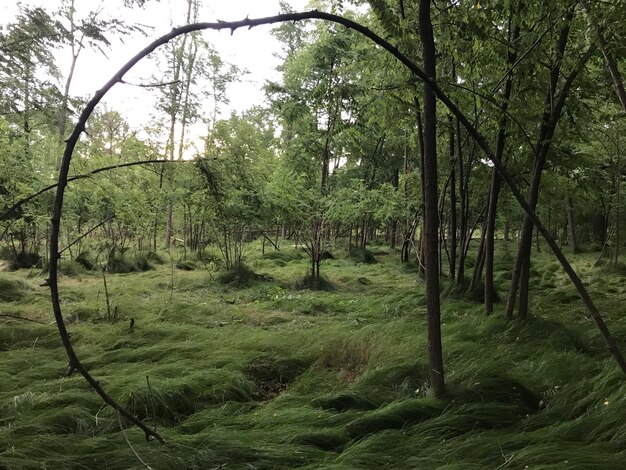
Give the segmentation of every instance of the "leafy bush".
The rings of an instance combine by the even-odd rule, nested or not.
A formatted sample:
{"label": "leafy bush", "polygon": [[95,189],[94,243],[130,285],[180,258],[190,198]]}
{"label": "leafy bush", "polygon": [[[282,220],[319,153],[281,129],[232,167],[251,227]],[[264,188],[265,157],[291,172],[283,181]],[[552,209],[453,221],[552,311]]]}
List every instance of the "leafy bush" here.
{"label": "leafy bush", "polygon": [[118,254],[112,254],[107,261],[106,268],[107,272],[112,273],[129,273],[137,271],[135,263],[128,259],[124,255]]}
{"label": "leafy bush", "polygon": [[41,255],[33,252],[21,252],[16,255],[12,251],[5,249],[2,254],[2,257],[8,261],[8,269],[13,271],[20,269],[27,269],[44,266],[44,261]]}
{"label": "leafy bush", "polygon": [[154,269],[154,266],[152,265],[150,257],[146,254],[139,254],[135,256],[134,263],[137,271],[148,271]]}

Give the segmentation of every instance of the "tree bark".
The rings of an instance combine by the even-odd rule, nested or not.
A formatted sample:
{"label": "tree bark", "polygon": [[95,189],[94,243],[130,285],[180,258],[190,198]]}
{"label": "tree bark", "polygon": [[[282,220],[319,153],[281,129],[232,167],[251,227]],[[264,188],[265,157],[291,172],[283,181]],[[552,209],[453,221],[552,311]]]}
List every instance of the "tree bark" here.
{"label": "tree bark", "polygon": [[626,92],[623,80],[615,59],[610,51],[602,29],[597,21],[593,18],[588,0],[582,0],[582,4],[587,14],[587,16],[595,32],[597,40],[605,60],[605,64],[611,76],[615,89],[616,93],[624,111],[626,114]]}
{"label": "tree bark", "polygon": [[[494,281],[493,277],[494,271],[495,228],[497,213],[497,207],[501,185],[501,177],[495,168],[493,168],[491,182],[486,222],[485,245],[485,276],[484,291],[485,313],[490,316],[493,312],[493,306],[495,295]],[[501,105],[502,113],[499,120],[496,141],[495,155],[499,160],[503,160],[506,132],[508,125],[507,112],[512,90],[514,74],[508,73],[503,92]],[[509,19],[509,44],[515,45],[520,33],[519,20],[512,15]],[[513,45],[507,55],[507,70],[511,69],[517,60],[517,52]],[[521,0],[517,7],[516,15],[518,15],[522,5]],[[511,25],[515,20],[516,26]]]}
{"label": "tree bark", "polygon": [[574,254],[579,252],[579,249],[577,243],[575,228],[573,203],[571,195],[568,193],[566,197],[566,204],[567,226],[567,234],[568,242],[570,249]]}
{"label": "tree bark", "polygon": [[[452,115],[448,115],[449,133],[449,146],[451,171],[450,178],[450,212],[449,235],[450,244],[449,253],[449,259],[450,279],[456,280],[457,240],[457,205],[456,162],[454,121]],[[453,71],[454,74],[454,66]]]}
{"label": "tree bark", "polygon": [[[574,14],[571,8],[564,19],[564,25],[560,32],[556,48],[556,52],[551,66],[549,83],[546,93],[543,116],[537,140],[534,149],[534,164],[527,196],[528,204],[534,212],[538,200],[541,176],[556,128],[566,100],[572,85],[578,73],[590,56],[591,48],[587,51],[567,77],[560,91],[557,92],[563,58],[568,41],[570,26]],[[506,318],[512,317],[516,299],[519,287],[520,302],[518,310],[519,318],[526,318],[528,314],[528,284],[530,273],[530,257],[532,245],[533,223],[527,214],[524,219],[521,232],[519,246],[506,306]]]}
{"label": "tree bark", "polygon": [[459,242],[460,252],[458,258],[458,268],[456,272],[456,280],[457,284],[463,284],[465,280],[465,266],[466,252],[465,247],[467,242],[468,232],[468,217],[469,185],[464,170],[460,121],[456,119],[457,159],[460,195],[459,226],[460,237]]}
{"label": "tree bark", "polygon": [[[436,114],[436,106],[437,98],[431,86],[424,84],[424,131],[423,135],[424,147],[423,172],[424,176],[424,221],[426,293],[429,364],[431,386],[436,397],[445,394],[445,387],[443,363],[440,319],[438,231],[437,182]],[[425,72],[432,81],[436,81],[436,53],[430,13],[430,0],[419,0],[419,31],[422,44],[424,67]]]}

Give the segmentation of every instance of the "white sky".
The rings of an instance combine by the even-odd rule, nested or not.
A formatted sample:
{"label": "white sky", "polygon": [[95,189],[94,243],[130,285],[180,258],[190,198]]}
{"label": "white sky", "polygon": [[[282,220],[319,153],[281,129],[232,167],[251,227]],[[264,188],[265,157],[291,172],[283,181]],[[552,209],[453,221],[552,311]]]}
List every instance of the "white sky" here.
{"label": "white sky", "polygon": [[[154,39],[170,31],[172,27],[184,24],[186,9],[186,0],[150,0],[143,9],[137,8],[130,10],[123,7],[122,0],[75,0],[78,18],[102,6],[103,10],[100,18],[114,17],[122,19],[128,23],[139,23],[153,28],[146,37],[139,35],[124,38],[125,44],[115,41],[106,56],[93,51],[83,51],[78,61],[70,93],[75,96],[90,96],[106,82],[124,63]],[[279,61],[272,55],[279,51],[279,44],[270,33],[272,26],[261,26],[255,28],[238,30],[231,36],[230,31],[207,31],[204,36],[216,49],[224,60],[246,69],[250,72],[244,79],[244,83],[233,86],[229,89],[230,108],[239,111],[264,102],[262,86],[266,79],[278,79],[275,68]],[[234,20],[274,15],[279,12],[279,0],[215,0],[204,2],[199,21]],[[134,87],[116,85],[105,100],[109,108],[118,110],[127,118],[133,127],[141,127],[148,124],[148,112],[152,111],[150,92]],[[125,77],[129,82],[151,82],[146,78],[156,73],[155,67],[147,63],[137,65],[136,70]],[[10,0],[0,0],[0,24],[10,22],[17,12],[17,2]],[[21,0],[22,5],[31,7],[40,6],[51,12],[57,10],[62,0]],[[68,73],[71,56],[69,50],[60,50],[57,55],[58,66],[63,74]],[[287,0],[296,11],[307,10],[307,0]],[[229,113],[230,109],[223,109],[223,115]]]}

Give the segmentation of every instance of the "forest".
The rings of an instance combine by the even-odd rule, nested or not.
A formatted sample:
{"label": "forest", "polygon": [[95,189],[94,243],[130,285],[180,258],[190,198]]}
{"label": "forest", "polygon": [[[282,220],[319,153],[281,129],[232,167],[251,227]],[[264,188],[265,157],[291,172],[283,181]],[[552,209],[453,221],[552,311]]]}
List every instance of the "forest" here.
{"label": "forest", "polygon": [[[626,2],[622,0],[311,0],[303,12],[282,0],[261,17],[246,16],[243,6],[236,20],[210,17],[201,0],[175,0],[170,30],[163,35],[133,18],[150,17],[165,0],[115,0],[120,5],[60,0],[41,6],[26,1],[0,23],[0,469],[279,469],[622,469],[626,467],[626,283],[621,152],[626,140]],[[249,71],[222,55],[213,38],[264,29],[278,42],[276,76],[262,80],[262,98],[239,110],[230,107],[233,87],[248,80]],[[123,40],[129,60],[117,70],[102,67],[89,95],[73,92],[88,54],[105,57]],[[113,89],[126,88],[141,98],[140,120],[107,102]]]}

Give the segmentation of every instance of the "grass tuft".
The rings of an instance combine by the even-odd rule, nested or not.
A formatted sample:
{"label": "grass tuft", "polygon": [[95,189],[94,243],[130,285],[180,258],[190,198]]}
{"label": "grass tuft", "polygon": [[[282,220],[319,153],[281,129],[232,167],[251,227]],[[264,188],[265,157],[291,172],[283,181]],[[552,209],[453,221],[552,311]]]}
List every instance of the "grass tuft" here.
{"label": "grass tuft", "polygon": [[0,274],[0,301],[7,302],[14,302],[20,300],[26,296],[30,289],[28,285],[23,280],[14,278],[4,274]]}
{"label": "grass tuft", "polygon": [[377,259],[372,251],[366,249],[356,248],[352,248],[349,254],[351,259],[352,259],[358,263],[371,264],[377,263]]}

